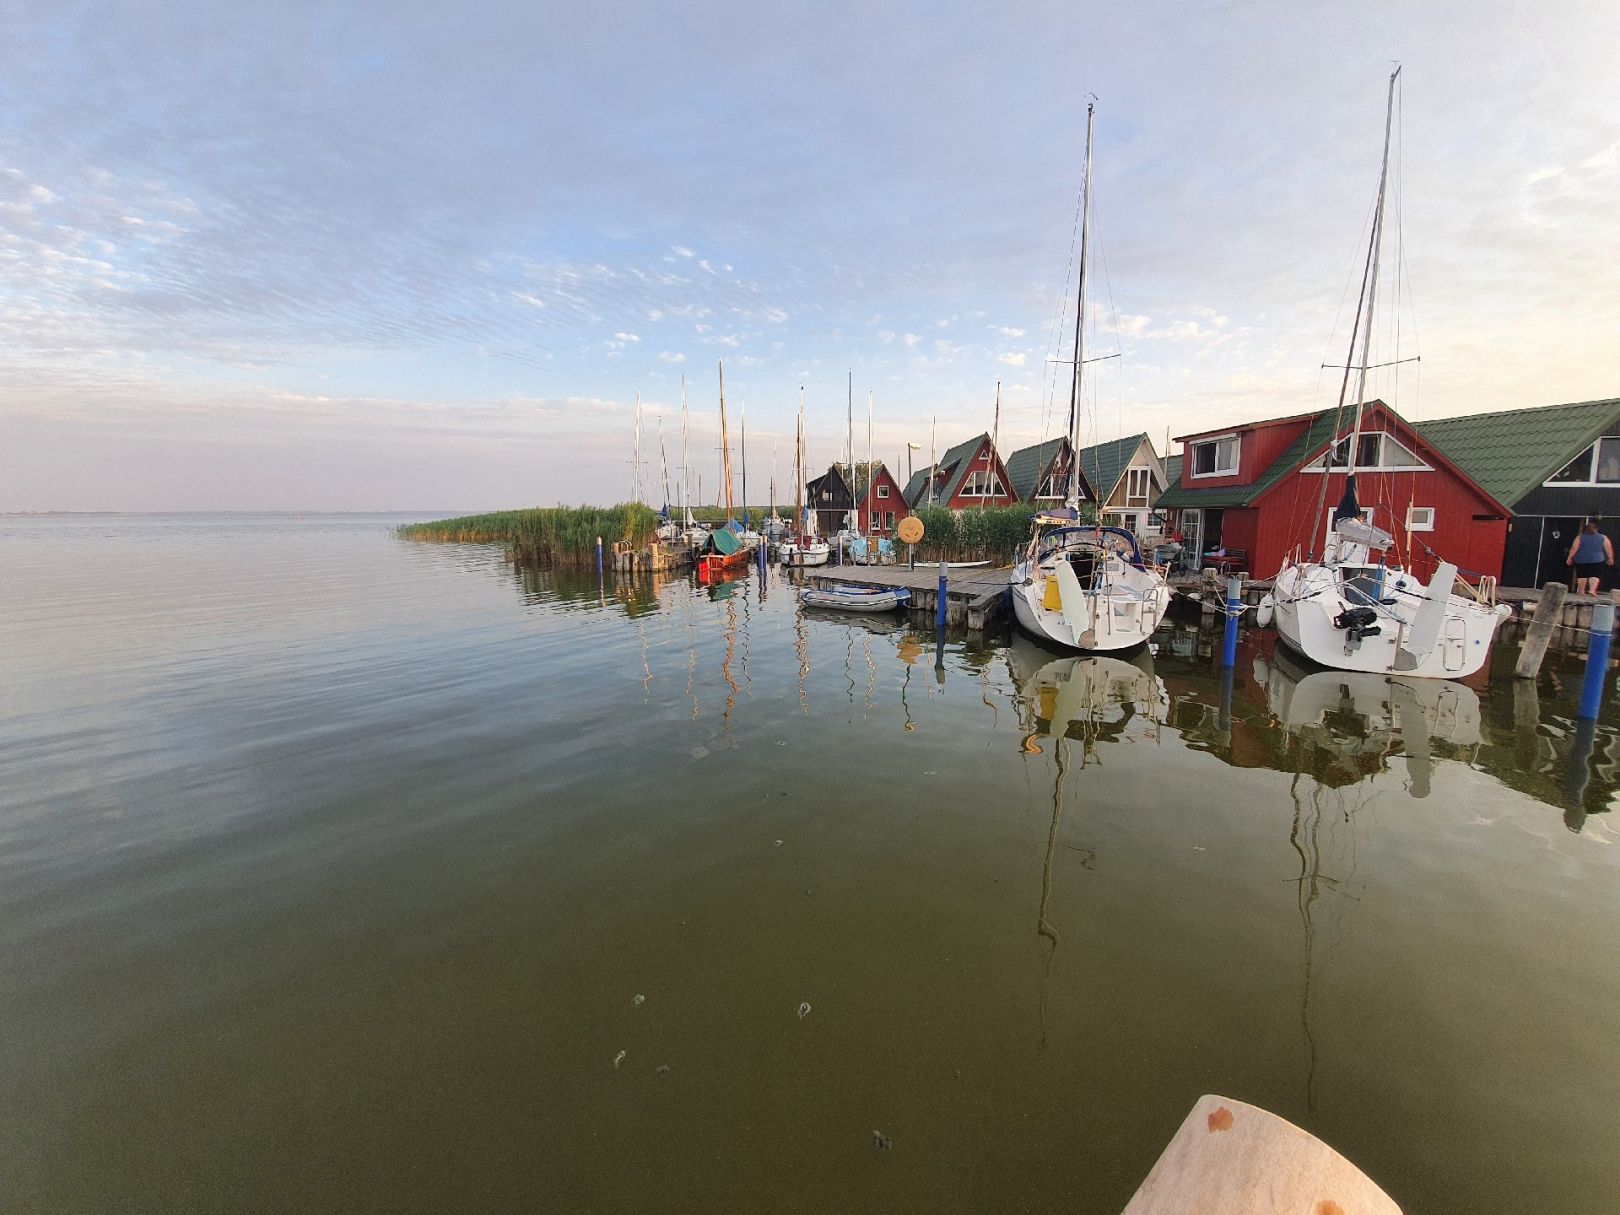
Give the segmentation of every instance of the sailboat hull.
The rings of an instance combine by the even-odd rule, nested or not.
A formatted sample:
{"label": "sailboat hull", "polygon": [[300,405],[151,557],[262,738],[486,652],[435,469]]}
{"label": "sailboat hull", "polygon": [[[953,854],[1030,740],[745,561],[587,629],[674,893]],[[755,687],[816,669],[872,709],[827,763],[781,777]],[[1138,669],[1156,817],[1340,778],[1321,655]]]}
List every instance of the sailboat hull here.
{"label": "sailboat hull", "polygon": [[1024,630],[1045,643],[1080,652],[1105,652],[1127,650],[1147,642],[1169,609],[1170,591],[1162,578],[1116,561],[1088,588],[1060,579],[1061,562],[1015,565],[1010,581],[1015,617]]}
{"label": "sailboat hull", "polygon": [[807,567],[824,565],[828,563],[831,551],[830,546],[823,542],[814,541],[810,542],[790,542],[781,546],[781,558],[782,564],[793,567]]}
{"label": "sailboat hull", "polygon": [[[1420,610],[1432,601],[1420,582],[1398,571],[1389,571],[1388,592],[1371,605],[1366,594],[1345,588],[1340,570],[1330,564],[1288,564],[1278,574],[1274,589],[1276,626],[1280,639],[1292,650],[1315,663],[1340,670],[1418,678],[1459,679],[1478,672],[1484,664],[1506,610],[1452,594],[1433,607],[1443,607],[1437,639],[1420,653],[1403,650],[1413,637]],[[1374,612],[1375,635],[1359,634],[1342,623],[1357,609]]]}

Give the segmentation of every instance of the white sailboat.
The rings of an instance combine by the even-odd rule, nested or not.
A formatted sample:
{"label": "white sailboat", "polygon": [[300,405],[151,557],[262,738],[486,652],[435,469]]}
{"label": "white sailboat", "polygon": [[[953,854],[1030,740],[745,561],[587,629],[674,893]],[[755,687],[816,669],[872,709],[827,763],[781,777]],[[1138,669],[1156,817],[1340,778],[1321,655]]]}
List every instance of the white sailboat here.
{"label": "white sailboat", "polygon": [[1356,486],[1383,229],[1397,67],[1390,77],[1383,157],[1361,297],[1340,393],[1339,412],[1343,413],[1351,370],[1358,372],[1354,425],[1346,440],[1336,436],[1322,459],[1331,463],[1342,445],[1347,472],[1344,495],[1335,510],[1321,561],[1286,558],[1276,577],[1273,592],[1261,605],[1261,624],[1273,610],[1280,638],[1292,649],[1319,664],[1341,670],[1438,678],[1460,678],[1476,672],[1485,663],[1494,634],[1509,608],[1492,603],[1489,589],[1479,592],[1459,580],[1456,565],[1442,561],[1426,586],[1418,576],[1387,559],[1394,537],[1364,519]]}
{"label": "white sailboat", "polygon": [[[1087,651],[1124,651],[1147,642],[1168,609],[1171,593],[1162,572],[1143,560],[1134,536],[1126,529],[1082,523],[1079,511],[1080,460],[1072,460],[1065,508],[1040,512],[1034,517],[1032,537],[1010,576],[1015,615],[1020,625],[1037,638],[1065,648]],[[1078,452],[1084,364],[1084,328],[1094,106],[1088,105],[1084,187],[1082,197],[1078,294],[1069,422],[1071,451]]]}

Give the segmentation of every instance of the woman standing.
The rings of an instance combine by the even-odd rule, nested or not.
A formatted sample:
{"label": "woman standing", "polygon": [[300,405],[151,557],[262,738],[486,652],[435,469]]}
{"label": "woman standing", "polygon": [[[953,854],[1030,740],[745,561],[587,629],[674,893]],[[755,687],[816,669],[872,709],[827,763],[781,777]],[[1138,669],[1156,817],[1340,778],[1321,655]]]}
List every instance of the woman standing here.
{"label": "woman standing", "polygon": [[1565,565],[1574,567],[1576,577],[1575,594],[1598,595],[1602,570],[1605,566],[1612,567],[1615,561],[1612,543],[1607,536],[1601,534],[1596,523],[1588,521],[1572,545]]}

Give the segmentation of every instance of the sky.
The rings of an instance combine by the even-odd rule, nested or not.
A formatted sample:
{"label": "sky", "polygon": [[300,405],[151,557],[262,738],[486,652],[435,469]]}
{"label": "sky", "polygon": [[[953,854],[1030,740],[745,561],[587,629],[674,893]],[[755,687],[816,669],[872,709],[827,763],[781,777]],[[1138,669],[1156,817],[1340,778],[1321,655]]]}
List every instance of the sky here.
{"label": "sky", "polygon": [[[1145,431],[1155,439],[1335,404],[1344,363],[1380,161],[1388,74],[1402,63],[1374,362],[1421,357],[1377,373],[1370,389],[1412,419],[1620,396],[1620,5],[1582,2],[1314,5],[1292,3],[560,4],[43,3],[0,2],[0,510],[468,510],[626,500],[635,493],[635,398],[643,402],[641,493],[655,506],[664,498],[660,428],[673,491],[717,499],[719,361],[735,458],[746,409],[750,500],[791,495],[793,429],[802,386],[813,468],[843,451],[850,385],[862,460],[871,400],[875,454],[901,469],[992,425],[999,380],[1003,451],[1061,433],[1066,423],[1075,229],[1089,98],[1096,98],[1086,354],[1119,356],[1087,366],[1082,443]],[[689,399],[688,470],[681,459],[681,376]]]}

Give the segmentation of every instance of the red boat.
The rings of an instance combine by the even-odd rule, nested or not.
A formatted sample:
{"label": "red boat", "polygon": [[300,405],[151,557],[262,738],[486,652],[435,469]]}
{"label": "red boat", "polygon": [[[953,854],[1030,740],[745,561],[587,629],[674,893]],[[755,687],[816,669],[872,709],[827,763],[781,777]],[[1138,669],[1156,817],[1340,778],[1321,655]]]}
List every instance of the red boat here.
{"label": "red boat", "polygon": [[725,572],[746,570],[752,554],[728,527],[722,527],[710,532],[705,539],[697,559],[697,574],[700,582],[707,582],[712,578]]}

